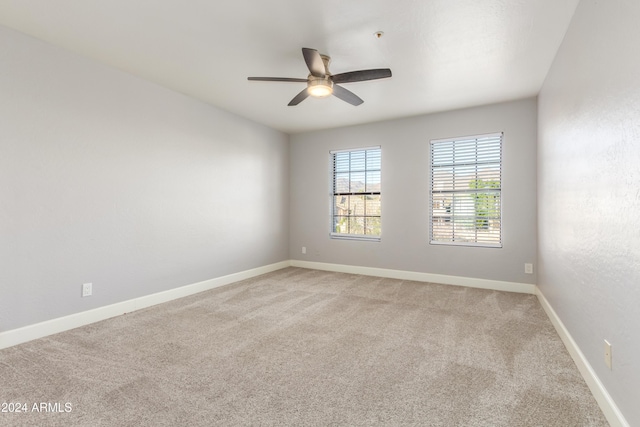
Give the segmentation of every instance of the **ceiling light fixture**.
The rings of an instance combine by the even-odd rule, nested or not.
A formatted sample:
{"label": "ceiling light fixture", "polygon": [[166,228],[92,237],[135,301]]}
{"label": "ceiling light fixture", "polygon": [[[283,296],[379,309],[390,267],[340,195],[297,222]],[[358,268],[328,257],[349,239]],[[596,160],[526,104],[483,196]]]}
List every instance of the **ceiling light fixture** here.
{"label": "ceiling light fixture", "polygon": [[321,98],[329,96],[333,93],[333,82],[327,78],[320,79],[314,79],[309,81],[307,90],[310,96]]}

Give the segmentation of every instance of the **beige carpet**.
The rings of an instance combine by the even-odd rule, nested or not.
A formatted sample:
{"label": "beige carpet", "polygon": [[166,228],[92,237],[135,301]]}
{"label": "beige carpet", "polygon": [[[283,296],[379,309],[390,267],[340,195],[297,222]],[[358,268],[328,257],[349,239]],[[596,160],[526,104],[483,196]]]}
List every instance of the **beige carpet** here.
{"label": "beige carpet", "polygon": [[[293,268],[287,269],[0,351],[0,402],[27,402],[28,413],[0,413],[0,425],[83,426],[254,426],[264,425],[307,426],[602,426],[608,424],[535,296]],[[51,412],[32,411],[43,401]]]}

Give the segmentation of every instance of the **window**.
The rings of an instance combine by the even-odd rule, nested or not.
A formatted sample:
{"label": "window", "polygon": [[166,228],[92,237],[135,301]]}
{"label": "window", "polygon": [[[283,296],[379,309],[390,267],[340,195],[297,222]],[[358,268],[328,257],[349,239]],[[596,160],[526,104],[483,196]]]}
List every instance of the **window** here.
{"label": "window", "polygon": [[430,147],[431,159],[431,217],[430,238],[431,244],[469,245],[476,246],[502,247],[501,224],[501,177],[502,133],[431,141]]}
{"label": "window", "polygon": [[331,237],[379,240],[381,233],[381,151],[380,147],[331,152],[332,166],[332,218]]}

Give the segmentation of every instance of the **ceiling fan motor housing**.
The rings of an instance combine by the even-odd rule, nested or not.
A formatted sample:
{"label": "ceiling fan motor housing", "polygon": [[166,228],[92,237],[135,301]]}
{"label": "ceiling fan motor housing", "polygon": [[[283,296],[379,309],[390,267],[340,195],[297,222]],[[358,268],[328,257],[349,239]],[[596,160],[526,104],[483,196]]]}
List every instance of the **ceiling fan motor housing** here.
{"label": "ceiling fan motor housing", "polygon": [[329,70],[329,66],[331,59],[328,55],[322,54],[320,54],[320,56],[323,62],[326,74],[329,75],[330,75]]}

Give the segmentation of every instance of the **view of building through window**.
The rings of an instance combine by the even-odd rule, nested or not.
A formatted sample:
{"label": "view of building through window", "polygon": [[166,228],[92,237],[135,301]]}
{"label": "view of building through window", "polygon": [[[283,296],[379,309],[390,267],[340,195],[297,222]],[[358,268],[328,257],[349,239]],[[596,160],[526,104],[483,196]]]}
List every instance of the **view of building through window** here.
{"label": "view of building through window", "polygon": [[371,238],[379,239],[381,232],[381,151],[380,147],[373,148],[332,152],[333,177],[332,202],[332,226],[331,235],[335,237]]}

